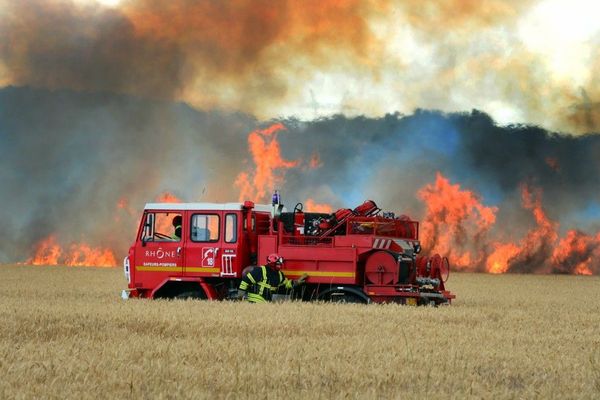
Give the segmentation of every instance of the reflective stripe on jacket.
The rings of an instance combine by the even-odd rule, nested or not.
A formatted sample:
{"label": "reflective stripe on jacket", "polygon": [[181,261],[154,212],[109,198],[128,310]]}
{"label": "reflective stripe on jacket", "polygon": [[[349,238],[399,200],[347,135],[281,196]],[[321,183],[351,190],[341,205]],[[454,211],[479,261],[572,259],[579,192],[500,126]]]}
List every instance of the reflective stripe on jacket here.
{"label": "reflective stripe on jacket", "polygon": [[280,288],[292,289],[293,285],[292,281],[286,278],[282,272],[271,269],[264,266],[254,268],[242,278],[239,288],[241,290],[248,291],[248,301],[256,303],[269,301],[272,299],[272,295],[277,292]]}

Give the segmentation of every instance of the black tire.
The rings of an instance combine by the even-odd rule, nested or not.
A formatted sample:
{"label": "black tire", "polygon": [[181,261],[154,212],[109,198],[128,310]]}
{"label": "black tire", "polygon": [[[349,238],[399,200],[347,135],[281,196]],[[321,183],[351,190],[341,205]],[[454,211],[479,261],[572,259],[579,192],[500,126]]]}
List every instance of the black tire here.
{"label": "black tire", "polygon": [[432,299],[423,298],[418,301],[418,305],[420,306],[437,307],[439,304],[436,300]]}
{"label": "black tire", "polygon": [[202,300],[206,299],[206,296],[203,291],[185,291],[175,296],[176,299],[182,300],[186,300],[190,299],[195,300]]}
{"label": "black tire", "polygon": [[345,292],[335,292],[326,296],[323,300],[334,303],[345,303],[364,304],[368,304],[365,300],[357,295],[351,293]]}

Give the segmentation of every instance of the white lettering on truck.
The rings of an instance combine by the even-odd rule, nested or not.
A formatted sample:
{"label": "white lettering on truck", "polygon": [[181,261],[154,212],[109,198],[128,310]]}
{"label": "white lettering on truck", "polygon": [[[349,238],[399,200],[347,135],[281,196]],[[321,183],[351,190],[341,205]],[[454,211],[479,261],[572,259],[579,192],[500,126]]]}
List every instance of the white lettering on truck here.
{"label": "white lettering on truck", "polygon": [[176,256],[176,251],[174,250],[170,251],[166,251],[161,248],[158,248],[158,250],[146,250],[145,252],[145,256],[148,257],[155,257],[159,259],[168,258],[175,258]]}

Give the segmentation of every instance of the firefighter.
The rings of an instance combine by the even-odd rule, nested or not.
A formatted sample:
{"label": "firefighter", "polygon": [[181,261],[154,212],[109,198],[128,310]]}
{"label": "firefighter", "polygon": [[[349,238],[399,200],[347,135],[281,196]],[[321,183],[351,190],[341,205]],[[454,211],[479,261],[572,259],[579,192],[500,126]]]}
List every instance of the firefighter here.
{"label": "firefighter", "polygon": [[304,283],[308,275],[304,273],[297,281],[292,281],[286,278],[281,269],[284,260],[278,254],[274,253],[267,256],[266,265],[255,267],[243,277],[238,290],[238,298],[241,299],[247,294],[248,301],[254,303],[263,303],[272,300],[272,295],[278,291],[278,289],[282,287],[288,290],[292,289]]}
{"label": "firefighter", "polygon": [[181,226],[182,222],[182,218],[179,214],[173,218],[172,223],[172,224],[174,228],[174,232],[172,236],[170,237],[175,241],[179,241],[181,238],[182,227]]}

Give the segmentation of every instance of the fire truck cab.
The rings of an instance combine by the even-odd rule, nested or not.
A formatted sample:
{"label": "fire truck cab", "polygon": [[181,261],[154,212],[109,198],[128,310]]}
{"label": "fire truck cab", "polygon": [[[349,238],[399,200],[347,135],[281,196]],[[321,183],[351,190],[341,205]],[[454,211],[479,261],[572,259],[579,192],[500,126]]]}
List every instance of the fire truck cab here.
{"label": "fire truck cab", "polygon": [[140,297],[161,298],[187,297],[208,298],[225,298],[230,290],[235,290],[234,280],[241,277],[242,269],[256,263],[256,235],[268,233],[273,206],[246,202],[244,203],[147,203],[139,227],[136,242],[130,249],[124,263],[130,294]]}
{"label": "fire truck cab", "polygon": [[444,283],[448,276],[449,268],[448,260],[436,254],[431,257],[420,256],[419,223],[405,216],[396,217],[394,213],[383,213],[371,199],[354,209],[340,209],[333,213],[305,212],[299,202],[291,213],[285,210],[276,195],[272,205],[256,204],[251,201],[240,203],[147,203],[139,226],[136,240],[124,261],[125,275],[128,281],[128,289],[123,292],[123,297],[158,298],[200,298],[217,300],[234,298],[245,269],[251,266],[263,264],[269,253],[277,253],[284,258],[283,272],[290,280],[307,273],[306,285],[289,295],[295,299],[355,302],[395,302],[405,304],[449,304],[454,295],[445,289]]}

